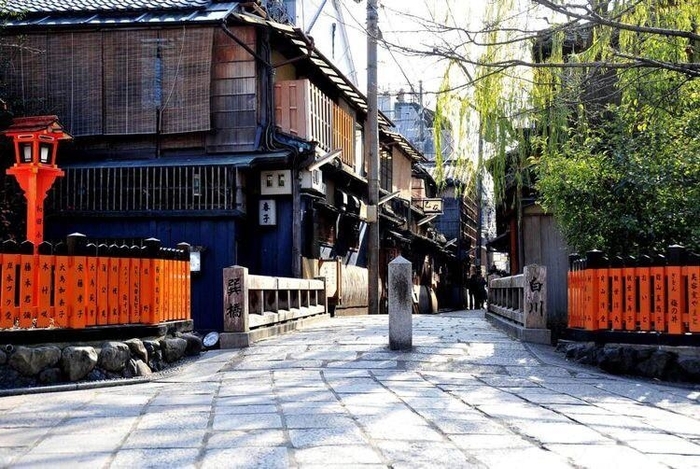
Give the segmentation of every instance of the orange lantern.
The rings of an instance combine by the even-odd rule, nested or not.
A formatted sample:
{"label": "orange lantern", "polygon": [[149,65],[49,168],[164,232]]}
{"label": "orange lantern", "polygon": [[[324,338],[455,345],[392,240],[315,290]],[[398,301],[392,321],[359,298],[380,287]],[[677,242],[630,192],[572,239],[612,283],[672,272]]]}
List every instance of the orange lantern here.
{"label": "orange lantern", "polygon": [[15,154],[15,164],[6,171],[15,177],[24,192],[27,203],[27,239],[33,243],[35,252],[43,241],[44,213],[43,205],[47,192],[57,178],[63,176],[64,172],[56,166],[56,155],[59,141],[73,139],[70,135],[64,131],[56,116],[32,116],[13,119],[11,126],[3,132],[7,137],[13,139]]}

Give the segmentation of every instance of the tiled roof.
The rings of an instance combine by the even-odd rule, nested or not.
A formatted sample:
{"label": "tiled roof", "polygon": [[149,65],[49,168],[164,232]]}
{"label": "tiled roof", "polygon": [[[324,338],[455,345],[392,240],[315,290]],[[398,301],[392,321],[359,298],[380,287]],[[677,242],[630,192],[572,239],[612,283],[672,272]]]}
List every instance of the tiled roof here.
{"label": "tiled roof", "polygon": [[106,11],[118,12],[133,11],[144,11],[200,8],[209,4],[211,0],[7,0],[5,5],[0,8],[5,11],[30,14],[37,13],[93,12]]}

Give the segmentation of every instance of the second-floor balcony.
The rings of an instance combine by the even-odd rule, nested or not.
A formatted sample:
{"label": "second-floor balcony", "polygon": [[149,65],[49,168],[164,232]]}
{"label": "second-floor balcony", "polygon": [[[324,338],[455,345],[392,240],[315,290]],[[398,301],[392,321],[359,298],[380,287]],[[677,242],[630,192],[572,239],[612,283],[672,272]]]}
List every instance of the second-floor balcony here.
{"label": "second-floor balcony", "polygon": [[275,116],[277,126],[283,131],[307,140],[317,142],[320,149],[328,152],[338,149],[342,150],[341,161],[356,172],[359,165],[355,150],[356,144],[355,119],[351,114],[334,102],[307,79],[279,81],[275,85]]}

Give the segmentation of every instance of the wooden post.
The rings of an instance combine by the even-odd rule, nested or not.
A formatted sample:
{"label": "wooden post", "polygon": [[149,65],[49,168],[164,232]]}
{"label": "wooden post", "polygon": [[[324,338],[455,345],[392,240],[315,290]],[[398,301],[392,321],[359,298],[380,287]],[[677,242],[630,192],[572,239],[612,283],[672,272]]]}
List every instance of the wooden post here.
{"label": "wooden post", "polygon": [[46,328],[54,325],[54,308],[51,302],[53,289],[52,280],[55,264],[55,259],[52,254],[53,250],[53,246],[47,242],[42,242],[38,249],[38,287],[38,291],[37,296],[38,300],[37,307],[37,328]]}
{"label": "wooden post", "polygon": [[142,267],[141,250],[140,246],[131,246],[129,255],[130,259],[130,275],[129,280],[130,284],[129,295],[130,308],[129,323],[134,324],[143,323],[141,303],[141,271]]}
{"label": "wooden post", "polygon": [[119,307],[118,316],[118,324],[129,324],[130,314],[130,306],[129,295],[130,285],[129,281],[130,277],[130,261],[129,256],[130,250],[128,246],[124,245],[119,247],[119,260],[118,301]]}
{"label": "wooden post", "polygon": [[156,291],[159,286],[159,280],[156,273],[156,261],[160,248],[161,244],[160,240],[153,238],[149,238],[144,241],[144,265],[141,271],[141,284],[143,316],[144,322],[148,324],[157,324],[160,320],[159,313],[156,315]]}
{"label": "wooden post", "polygon": [[687,323],[686,303],[683,289],[684,281],[682,273],[682,269],[686,256],[684,247],[677,245],[673,245],[668,248],[668,265],[666,268],[667,285],[668,289],[667,296],[667,329],[669,334],[681,334],[685,332],[685,323]]}
{"label": "wooden post", "polygon": [[119,271],[120,269],[119,248],[116,244],[112,244],[109,248],[108,296],[109,312],[108,324],[119,324],[120,317],[119,316],[120,307],[119,296]]}
{"label": "wooden post", "polygon": [[97,246],[92,243],[87,245],[87,256],[86,260],[87,270],[86,288],[85,292],[86,306],[86,326],[94,326],[98,324],[98,305],[97,301],[98,289],[98,274],[99,264],[97,254]]}
{"label": "wooden post", "polygon": [[[602,328],[607,328],[607,267],[605,258],[602,252],[597,250],[587,251],[586,258],[585,302],[586,304],[586,330],[596,330]],[[603,310],[601,310],[601,301]]]}
{"label": "wooden post", "polygon": [[700,332],[700,255],[692,254],[689,256],[688,275],[687,273],[688,284],[688,291],[687,295],[689,318],[689,328],[690,332]]}
{"label": "wooden post", "polygon": [[74,328],[83,328],[87,325],[86,316],[85,286],[86,280],[86,258],[85,254],[86,244],[86,236],[80,233],[73,233],[67,237],[66,245],[68,250],[69,268],[68,274],[69,306],[69,327]]}
{"label": "wooden post", "polygon": [[70,259],[67,255],[67,248],[65,243],[59,242],[54,249],[56,254],[55,261],[54,290],[55,290],[54,301],[54,323],[55,327],[62,328],[68,327],[69,319],[69,273]]}
{"label": "wooden post", "polygon": [[180,301],[180,306],[179,319],[189,319],[191,316],[190,312],[191,306],[191,282],[190,261],[189,261],[191,245],[187,243],[183,242],[177,244],[177,247],[180,251],[180,255],[178,263],[179,267]]}
{"label": "wooden post", "polygon": [[36,291],[35,282],[38,282],[35,270],[39,258],[35,259],[34,250],[34,244],[30,241],[25,241],[20,244],[19,275],[18,279],[19,285],[19,328],[24,329],[32,328],[36,324],[37,312],[35,295]]}
{"label": "wooden post", "polygon": [[622,326],[624,313],[623,300],[624,296],[623,281],[624,271],[622,258],[618,256],[611,259],[610,278],[610,296],[611,300],[610,309],[610,321],[614,330],[622,330]]}
{"label": "wooden post", "polygon": [[638,293],[639,299],[639,315],[640,331],[651,331],[652,313],[652,309],[651,305],[652,297],[651,274],[650,267],[653,261],[649,256],[643,255],[638,258],[638,265],[635,271],[636,275],[639,280],[639,289]]}
{"label": "wooden post", "polygon": [[628,257],[625,262],[626,266],[624,270],[624,285],[625,305],[624,328],[625,330],[632,331],[636,330],[639,317],[637,306],[637,274],[636,259],[633,257]]}
{"label": "wooden post", "polygon": [[654,258],[652,266],[650,270],[652,280],[653,296],[653,312],[654,330],[658,332],[666,332],[666,274],[665,270],[666,260],[664,256],[660,255]]}
{"label": "wooden post", "polygon": [[104,325],[109,324],[109,317],[110,313],[109,306],[109,273],[110,267],[108,247],[106,244],[100,244],[97,249],[98,254],[97,263],[97,325]]}
{"label": "wooden post", "polygon": [[248,285],[247,281],[248,269],[241,266],[234,266],[223,269],[224,309],[224,331],[229,332],[249,332],[248,303]]}

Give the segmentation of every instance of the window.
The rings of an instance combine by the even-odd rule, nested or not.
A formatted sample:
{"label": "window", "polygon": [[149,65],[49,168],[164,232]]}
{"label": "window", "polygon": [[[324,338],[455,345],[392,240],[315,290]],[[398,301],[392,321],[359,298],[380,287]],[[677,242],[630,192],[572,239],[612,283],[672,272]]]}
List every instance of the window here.
{"label": "window", "polygon": [[392,192],[393,182],[393,160],[391,152],[382,150],[380,152],[380,187],[387,191]]}

